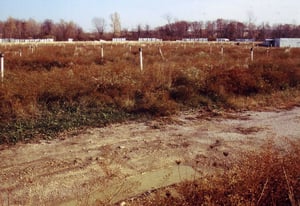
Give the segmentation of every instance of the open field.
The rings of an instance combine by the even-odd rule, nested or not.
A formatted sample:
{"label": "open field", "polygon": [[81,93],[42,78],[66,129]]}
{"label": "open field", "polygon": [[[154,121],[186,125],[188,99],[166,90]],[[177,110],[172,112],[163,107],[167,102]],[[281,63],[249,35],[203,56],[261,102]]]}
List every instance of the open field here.
{"label": "open field", "polygon": [[[167,42],[152,44],[125,43],[119,44],[103,43],[104,57],[101,59],[101,45],[97,43],[14,44],[1,44],[0,49],[5,55],[5,73],[0,92],[0,156],[2,160],[0,164],[0,205],[34,205],[38,204],[53,205],[109,205],[124,200],[130,205],[171,205],[170,201],[191,205],[206,203],[219,205],[242,204],[254,205],[277,204],[292,204],[300,200],[299,181],[299,139],[300,67],[300,49],[254,48],[254,58],[251,62],[250,51],[251,45],[174,43]],[[143,48],[143,72],[140,68],[139,50]],[[187,203],[188,195],[196,192],[206,198],[194,195],[188,198],[195,202]],[[205,181],[213,182],[217,187],[211,189]],[[197,184],[205,191],[191,186]],[[219,194],[217,200],[212,194]],[[167,187],[168,191],[158,190]],[[227,200],[224,194],[230,194]],[[139,198],[127,199],[134,196]]]}
{"label": "open field", "polygon": [[[1,45],[0,49],[5,55],[5,74],[0,93],[0,125],[2,130],[0,139],[0,143],[15,143],[19,141],[31,141],[36,138],[50,138],[58,132],[76,127],[87,126],[97,126],[138,116],[142,114],[159,115],[173,114],[184,108],[192,108],[203,107],[211,109],[218,109],[222,108],[239,109],[259,108],[263,106],[279,106],[283,104],[299,103],[300,62],[300,49],[254,48],[254,62],[250,60],[250,45],[210,44],[187,44],[175,43],[153,44],[103,44],[104,59],[101,59],[101,46],[95,43],[89,44],[78,43],[70,44]],[[140,72],[139,49],[142,45],[144,70]],[[225,53],[221,54],[222,46]]]}

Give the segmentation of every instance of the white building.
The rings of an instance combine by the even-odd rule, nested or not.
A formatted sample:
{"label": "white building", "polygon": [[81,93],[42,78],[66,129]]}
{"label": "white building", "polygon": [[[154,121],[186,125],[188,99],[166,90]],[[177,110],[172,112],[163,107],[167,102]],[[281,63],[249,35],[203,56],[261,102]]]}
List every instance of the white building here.
{"label": "white building", "polygon": [[161,42],[162,40],[163,39],[151,38],[139,38],[138,41],[141,42]]}
{"label": "white building", "polygon": [[183,38],[182,41],[187,42],[208,42],[208,38]]}
{"label": "white building", "polygon": [[5,38],[7,39],[0,39],[0,43],[45,43],[54,42],[54,39],[50,38],[46,39],[16,39],[10,38],[12,39]]}
{"label": "white building", "polygon": [[275,41],[275,46],[278,47],[289,47],[300,48],[300,38],[276,38]]}
{"label": "white building", "polygon": [[228,42],[231,41],[227,38],[217,38],[216,41],[219,42]]}
{"label": "white building", "polygon": [[112,42],[126,42],[126,38],[112,38]]}

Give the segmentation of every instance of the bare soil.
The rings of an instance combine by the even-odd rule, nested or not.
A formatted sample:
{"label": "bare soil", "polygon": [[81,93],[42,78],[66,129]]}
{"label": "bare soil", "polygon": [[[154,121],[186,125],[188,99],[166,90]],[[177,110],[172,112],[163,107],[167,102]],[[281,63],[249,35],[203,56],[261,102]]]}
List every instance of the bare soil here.
{"label": "bare soil", "polygon": [[55,140],[29,144],[18,144],[14,146],[0,146],[0,205],[93,205],[101,203],[109,205],[138,195],[145,192],[175,184],[187,179],[191,179],[229,167],[231,162],[236,161],[244,151],[258,151],[265,142],[272,139],[280,149],[284,149],[286,139],[300,138],[300,107],[289,110],[277,110],[257,112],[243,112],[239,113],[221,112],[210,115],[203,111],[194,111],[184,112],[170,117],[144,121],[135,121],[109,125],[104,128],[89,128],[62,134]]}

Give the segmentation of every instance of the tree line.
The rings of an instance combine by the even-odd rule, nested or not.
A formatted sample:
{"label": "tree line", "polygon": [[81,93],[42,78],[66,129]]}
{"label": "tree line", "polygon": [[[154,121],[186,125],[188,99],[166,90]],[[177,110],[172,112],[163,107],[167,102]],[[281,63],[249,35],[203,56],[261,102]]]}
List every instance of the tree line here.
{"label": "tree line", "polygon": [[49,19],[45,20],[41,23],[33,19],[23,20],[17,19],[10,17],[5,21],[0,21],[0,38],[5,38],[12,39],[10,38],[21,39],[26,39],[33,38],[31,39],[44,38],[53,38],[59,41],[67,40],[69,38],[73,38],[77,40],[85,40],[85,33],[81,27],[72,21],[68,22],[60,19],[60,22],[56,23]]}
{"label": "tree line", "polygon": [[300,25],[290,24],[281,24],[271,25],[267,23],[263,23],[257,25],[250,21],[246,23],[232,20],[218,19],[214,21],[196,21],[192,22],[180,20],[171,21],[173,20],[170,18],[166,18],[167,22],[166,24],[152,29],[149,25],[137,25],[136,28],[128,29],[121,27],[120,15],[116,12],[110,15],[110,23],[108,27],[105,18],[96,17],[91,20],[94,27],[94,32],[85,32],[82,27],[72,21],[68,22],[63,20],[56,22],[50,19],[47,19],[42,22],[39,22],[33,19],[23,20],[10,17],[4,21],[0,21],[0,38],[30,39],[43,38],[52,38],[58,41],[64,41],[70,38],[80,41],[87,40],[97,40],[101,39],[108,40],[114,37],[122,37],[131,40],[135,40],[139,38],[159,38],[165,40],[176,40],[184,38],[207,38],[211,40],[218,38],[227,38],[231,40],[242,39],[250,39],[263,40],[267,38],[293,38],[300,37]]}

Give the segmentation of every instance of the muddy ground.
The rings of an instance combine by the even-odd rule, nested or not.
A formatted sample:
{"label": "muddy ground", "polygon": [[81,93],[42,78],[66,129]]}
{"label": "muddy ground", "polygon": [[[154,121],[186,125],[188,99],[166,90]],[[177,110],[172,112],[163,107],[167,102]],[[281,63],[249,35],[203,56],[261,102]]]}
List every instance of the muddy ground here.
{"label": "muddy ground", "polygon": [[184,112],[170,117],[153,120],[127,122],[119,124],[113,124],[104,128],[89,128],[79,131],[74,131],[62,134],[55,140],[47,141],[31,144],[19,144],[10,147],[0,146],[0,205],[95,205],[101,202],[109,205],[145,192],[177,183],[187,179],[192,179],[227,167],[240,157],[240,153],[246,151],[259,151],[262,144],[271,139],[280,147],[284,148],[286,138],[300,138],[300,107],[287,110],[276,110],[259,112],[225,113],[216,113],[212,116],[203,111],[194,111]]}

